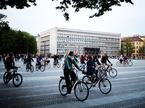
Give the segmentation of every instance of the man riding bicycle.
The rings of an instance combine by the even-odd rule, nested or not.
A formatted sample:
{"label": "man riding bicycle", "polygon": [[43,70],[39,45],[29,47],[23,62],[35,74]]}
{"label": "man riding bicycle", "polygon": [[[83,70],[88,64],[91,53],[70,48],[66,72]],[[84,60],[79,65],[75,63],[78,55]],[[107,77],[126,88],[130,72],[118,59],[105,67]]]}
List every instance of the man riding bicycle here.
{"label": "man riding bicycle", "polygon": [[[104,53],[104,54],[101,59],[101,63],[106,66],[107,65],[108,66],[107,62],[109,62],[112,66],[112,64],[109,59],[107,53]],[[107,66],[106,71],[108,68]]]}
{"label": "man riding bicycle", "polygon": [[11,53],[7,55],[5,59],[5,67],[8,73],[9,71],[10,73],[10,69],[14,69],[15,65],[14,58],[12,53]]}
{"label": "man riding bicycle", "polygon": [[39,70],[41,66],[42,57],[40,56],[36,56],[36,65],[38,65]]}
{"label": "man riding bicycle", "polygon": [[72,86],[73,86],[71,82],[74,81],[75,84],[76,79],[76,75],[73,68],[73,64],[78,70],[81,70],[74,59],[74,55],[73,51],[70,51],[68,56],[65,58],[64,63],[64,67],[63,72],[64,70],[64,76],[67,88],[67,93],[70,94],[71,92]]}
{"label": "man riding bicycle", "polygon": [[30,69],[30,66],[33,64],[30,62],[34,61],[32,57],[31,58],[31,54],[28,54],[28,56],[26,60],[26,67],[27,65]]}

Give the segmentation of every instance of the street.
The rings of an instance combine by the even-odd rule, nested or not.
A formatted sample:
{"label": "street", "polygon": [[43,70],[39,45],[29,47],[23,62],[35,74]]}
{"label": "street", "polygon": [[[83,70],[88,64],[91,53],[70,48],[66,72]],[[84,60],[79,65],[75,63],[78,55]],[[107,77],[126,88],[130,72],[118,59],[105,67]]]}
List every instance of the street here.
{"label": "street", "polygon": [[[12,83],[12,81],[11,80],[7,86],[3,82],[3,77],[4,71],[2,61],[0,64],[0,108],[144,108],[145,104],[145,60],[133,60],[133,66],[131,67],[117,67],[116,65],[116,61],[118,60],[112,59],[111,59],[114,68],[116,68],[118,72],[118,76],[115,78],[110,78],[109,76],[109,81],[110,79],[112,85],[112,89],[110,93],[106,95],[102,94],[98,89],[98,85],[90,90],[90,92],[89,96],[87,100],[83,102],[78,101],[75,97],[73,93],[73,91],[71,94],[64,97],[60,95],[58,88],[58,84],[60,77],[63,73],[62,68],[53,68],[52,64],[51,63],[51,68],[46,67],[46,69],[44,72],[38,71],[30,72],[26,72],[25,67],[22,63],[23,62],[16,62],[17,66],[18,66],[22,67],[18,70],[18,73],[21,73],[23,77],[23,82],[21,86],[19,87],[14,87]],[[79,75],[80,77],[82,76],[81,71]]]}

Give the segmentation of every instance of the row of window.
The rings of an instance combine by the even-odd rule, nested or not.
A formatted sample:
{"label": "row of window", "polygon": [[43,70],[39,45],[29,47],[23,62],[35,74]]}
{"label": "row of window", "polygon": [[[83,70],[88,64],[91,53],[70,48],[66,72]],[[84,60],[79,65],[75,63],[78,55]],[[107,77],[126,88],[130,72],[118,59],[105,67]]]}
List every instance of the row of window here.
{"label": "row of window", "polygon": [[61,42],[70,42],[68,41],[75,42],[101,42],[99,41],[108,42],[116,42],[116,43],[120,42],[120,40],[115,38],[111,38],[99,37],[100,38],[96,37],[90,37],[92,36],[82,37],[83,36],[79,37],[69,37],[65,36],[67,37],[62,36],[60,37],[58,37],[58,41]]}

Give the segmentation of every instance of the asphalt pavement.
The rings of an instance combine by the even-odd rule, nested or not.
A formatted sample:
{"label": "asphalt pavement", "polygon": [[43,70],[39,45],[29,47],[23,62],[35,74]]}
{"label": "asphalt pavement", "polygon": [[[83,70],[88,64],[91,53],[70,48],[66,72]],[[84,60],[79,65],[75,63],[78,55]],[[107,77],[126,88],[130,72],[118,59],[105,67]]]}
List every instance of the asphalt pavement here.
{"label": "asphalt pavement", "polygon": [[[22,74],[23,78],[23,82],[21,86],[19,87],[14,87],[11,81],[8,85],[4,85],[2,77],[5,70],[3,67],[3,63],[0,63],[0,108],[145,108],[145,60],[133,60],[133,66],[131,67],[117,67],[116,65],[116,61],[115,59],[111,59],[114,68],[116,68],[118,72],[118,76],[115,78],[110,78],[109,76],[109,81],[110,79],[112,85],[112,89],[110,93],[106,95],[102,94],[98,88],[98,85],[90,90],[90,92],[89,96],[87,100],[83,102],[78,101],[75,97],[73,93],[73,92],[69,95],[65,96],[65,97],[60,95],[58,88],[58,83],[60,79],[60,76],[64,74],[63,73],[62,68],[53,68],[52,65],[53,60],[51,60],[51,68],[47,68],[47,66],[45,72],[38,71],[30,72],[26,72],[25,67],[21,61],[17,62],[16,61],[16,65],[22,67],[17,71]],[[80,71],[79,75],[80,79],[83,76]],[[35,63],[34,61],[33,66]]]}

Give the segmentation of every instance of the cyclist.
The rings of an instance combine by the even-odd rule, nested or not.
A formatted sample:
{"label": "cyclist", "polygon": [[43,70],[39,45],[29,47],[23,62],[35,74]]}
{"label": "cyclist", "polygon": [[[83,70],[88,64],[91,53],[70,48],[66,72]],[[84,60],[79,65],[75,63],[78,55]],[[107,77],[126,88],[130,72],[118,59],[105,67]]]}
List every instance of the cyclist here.
{"label": "cyclist", "polygon": [[124,60],[124,56],[121,54],[119,58],[120,64],[121,62],[121,65]]}
{"label": "cyclist", "polygon": [[128,64],[128,58],[129,57],[125,56],[123,58],[124,63]]}
{"label": "cyclist", "polygon": [[15,66],[14,58],[12,53],[11,53],[7,55],[5,59],[5,67],[8,73],[9,71],[10,73],[10,69],[13,69]]}
{"label": "cyclist", "polygon": [[31,62],[33,61],[34,62],[33,58],[32,58],[31,54],[28,54],[28,56],[26,60],[26,66],[29,66],[29,69],[32,64]]}
{"label": "cyclist", "polygon": [[44,64],[45,66],[49,64],[50,62],[50,61],[47,56],[45,57],[44,58]]}
{"label": "cyclist", "polygon": [[81,67],[81,68],[85,70],[85,67],[86,63],[85,62],[87,61],[84,55],[81,55],[80,59]]}
{"label": "cyclist", "polygon": [[95,72],[95,63],[92,58],[92,56],[88,56],[87,67],[87,74],[89,75],[93,75]]}
{"label": "cyclist", "polygon": [[81,54],[80,61],[81,64],[85,64],[86,59],[83,54],[82,56]]}
{"label": "cyclist", "polygon": [[[101,63],[105,66],[108,65],[106,66],[110,65],[106,63],[109,62],[112,66],[112,64],[109,59],[107,53],[104,53],[104,54],[101,59]],[[107,66],[106,71],[108,68]]]}
{"label": "cyclist", "polygon": [[97,57],[98,56],[95,56],[91,57],[93,56],[88,56],[87,67],[87,73],[85,74],[90,75],[91,75],[91,81],[94,82],[98,79],[98,73],[97,75],[98,71],[96,68],[96,61],[98,66],[99,64],[100,66],[100,63]]}
{"label": "cyclist", "polygon": [[81,70],[74,59],[74,55],[73,51],[70,51],[68,55],[68,57],[67,55],[64,61],[64,69],[63,70],[66,84],[67,88],[67,93],[70,94],[71,92],[72,86],[73,86],[71,82],[73,81],[75,84],[76,79],[76,75],[74,71],[73,70],[73,65],[79,70]]}
{"label": "cyclist", "polygon": [[58,54],[54,55],[53,59],[54,57],[54,65],[57,65],[58,64],[58,60],[59,56],[57,55]]}
{"label": "cyclist", "polygon": [[93,60],[97,65],[101,65],[100,60],[99,62],[100,55],[95,55],[94,57],[93,55]]}
{"label": "cyclist", "polygon": [[36,65],[38,65],[39,70],[41,66],[42,57],[40,56],[36,56]]}

